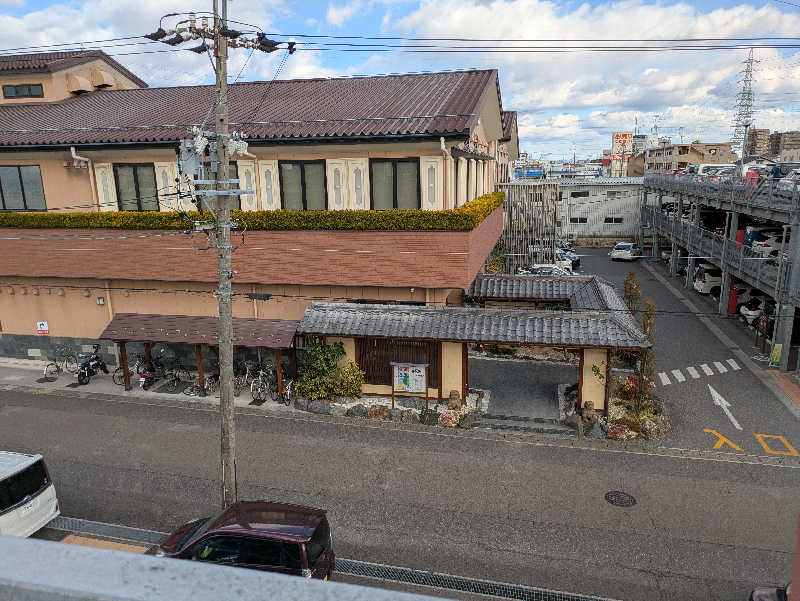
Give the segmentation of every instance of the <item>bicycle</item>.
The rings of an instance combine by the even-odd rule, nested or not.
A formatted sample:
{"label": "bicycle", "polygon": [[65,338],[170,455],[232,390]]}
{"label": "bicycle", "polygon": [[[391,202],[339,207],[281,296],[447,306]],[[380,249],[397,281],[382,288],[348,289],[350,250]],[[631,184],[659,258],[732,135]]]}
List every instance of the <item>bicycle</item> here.
{"label": "bicycle", "polygon": [[251,395],[254,401],[259,401],[274,400],[276,395],[275,393],[276,375],[274,370],[270,366],[265,368],[260,369],[257,375],[253,380],[251,384]]}
{"label": "bicycle", "polygon": [[47,364],[44,369],[44,378],[48,381],[55,381],[62,372],[69,373],[73,373],[78,369],[77,356],[72,348],[65,345],[57,347],[55,351],[55,360]]}
{"label": "bicycle", "polygon": [[287,379],[283,385],[283,393],[281,396],[280,401],[287,406],[291,406],[295,400],[296,396],[294,389],[294,381],[291,379]]}
{"label": "bicycle", "polygon": [[258,365],[255,361],[247,360],[240,363],[238,371],[233,380],[233,392],[235,397],[238,397],[242,391],[250,387],[252,382],[255,378],[255,371]]}
{"label": "bicycle", "polygon": [[162,387],[168,392],[176,392],[183,382],[191,381],[191,377],[189,371],[185,368],[178,359],[174,364],[166,369],[165,376],[166,382]]}
{"label": "bicycle", "polygon": [[[129,367],[129,375],[131,379],[145,371],[144,355],[136,355],[136,361],[133,367]],[[113,372],[112,377],[113,383],[120,386],[124,386],[124,369],[120,366]]]}
{"label": "bicycle", "polygon": [[[219,376],[215,374],[214,375],[210,375],[205,378],[204,387],[204,391],[207,396],[216,392],[219,387]],[[199,396],[200,390],[199,381],[199,375],[194,373],[192,383],[188,387],[184,389],[183,393],[188,396]]]}

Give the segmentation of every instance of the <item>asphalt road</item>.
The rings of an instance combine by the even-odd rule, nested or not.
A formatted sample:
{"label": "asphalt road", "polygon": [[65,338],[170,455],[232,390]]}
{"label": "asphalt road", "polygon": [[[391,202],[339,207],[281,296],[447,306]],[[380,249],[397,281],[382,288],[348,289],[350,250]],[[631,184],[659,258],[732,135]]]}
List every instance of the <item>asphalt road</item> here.
{"label": "asphalt road", "polygon": [[[767,435],[760,438],[773,451],[790,452],[778,437],[783,437],[795,451],[800,452],[800,422],[744,364],[730,349],[664,285],[645,268],[645,260],[630,263],[609,261],[606,249],[580,249],[584,272],[606,278],[621,292],[625,278],[631,270],[635,273],[644,293],[652,298],[657,308],[655,332],[656,374],[664,373],[670,384],[664,385],[657,374],[655,393],[665,401],[673,426],[673,432],[664,440],[664,444],[677,447],[710,450],[720,438],[704,430],[715,430],[741,448],[743,453],[763,454],[767,452],[754,434]],[[702,315],[708,318],[727,335],[749,356],[757,352],[752,345],[752,334],[735,319],[718,316],[715,301],[684,287],[682,278],[671,277],[662,262],[649,262],[656,272],[696,305]],[[722,408],[714,404],[709,384],[730,404],[729,411],[742,430],[738,430]],[[671,370],[678,370],[685,381],[680,381]],[[740,369],[735,370],[728,362],[731,358]],[[715,363],[719,363],[728,371],[721,373]],[[701,368],[705,366],[714,374],[709,375]],[[700,377],[694,379],[689,367]],[[733,451],[726,443],[723,448]]]}
{"label": "asphalt road", "polygon": [[[796,468],[535,445],[525,436],[496,441],[478,433],[449,434],[438,430],[411,431],[362,422],[337,423],[327,419],[242,415],[238,419],[238,470],[241,496],[307,504],[329,509],[337,554],[354,559],[631,600],[743,600],[755,584],[786,581],[789,576],[800,495]],[[42,452],[46,457],[60,496],[63,515],[166,531],[187,520],[212,513],[218,504],[218,425],[216,412],[143,403],[94,400],[0,391],[0,439],[5,449]],[[634,495],[638,503],[629,509],[605,503],[605,492],[618,489]]]}

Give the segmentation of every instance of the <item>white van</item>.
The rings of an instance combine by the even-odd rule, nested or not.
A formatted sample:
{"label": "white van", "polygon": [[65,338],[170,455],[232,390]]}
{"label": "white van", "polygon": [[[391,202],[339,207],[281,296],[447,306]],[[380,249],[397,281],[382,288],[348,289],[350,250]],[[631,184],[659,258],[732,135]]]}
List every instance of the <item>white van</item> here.
{"label": "white van", "polygon": [[722,282],[722,273],[720,269],[710,264],[703,262],[696,269],[693,284],[694,289],[701,294],[710,294],[719,293]]}
{"label": "white van", "polygon": [[60,514],[58,501],[55,490],[42,456],[20,453],[0,451],[0,535],[27,537],[43,527]]}

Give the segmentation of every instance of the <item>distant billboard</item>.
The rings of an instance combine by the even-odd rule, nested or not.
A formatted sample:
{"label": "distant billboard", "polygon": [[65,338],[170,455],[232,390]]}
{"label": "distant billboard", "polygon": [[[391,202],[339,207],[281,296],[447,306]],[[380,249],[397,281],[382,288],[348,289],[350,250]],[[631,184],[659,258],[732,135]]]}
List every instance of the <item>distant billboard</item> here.
{"label": "distant billboard", "polygon": [[621,177],[627,175],[627,163],[631,155],[633,144],[633,132],[615,132],[612,137],[611,160],[611,177]]}

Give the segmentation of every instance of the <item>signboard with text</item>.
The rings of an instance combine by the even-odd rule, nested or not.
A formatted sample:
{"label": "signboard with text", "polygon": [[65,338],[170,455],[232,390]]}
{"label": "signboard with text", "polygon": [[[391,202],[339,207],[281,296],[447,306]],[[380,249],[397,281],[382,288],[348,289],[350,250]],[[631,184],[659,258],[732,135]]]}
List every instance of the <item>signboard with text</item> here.
{"label": "signboard with text", "polygon": [[399,393],[419,393],[423,394],[427,392],[427,364],[396,363],[392,363],[393,371],[393,391]]}
{"label": "signboard with text", "polygon": [[37,335],[38,334],[46,335],[49,334],[49,326],[47,321],[38,321],[40,322],[36,322]]}

